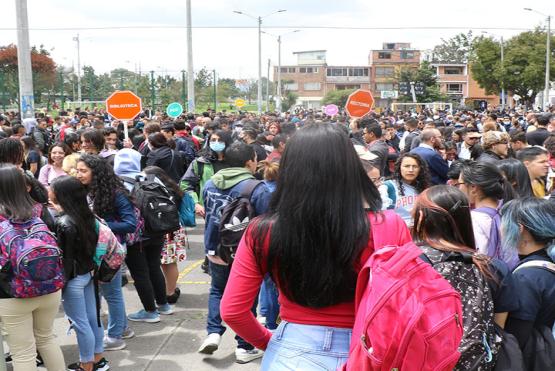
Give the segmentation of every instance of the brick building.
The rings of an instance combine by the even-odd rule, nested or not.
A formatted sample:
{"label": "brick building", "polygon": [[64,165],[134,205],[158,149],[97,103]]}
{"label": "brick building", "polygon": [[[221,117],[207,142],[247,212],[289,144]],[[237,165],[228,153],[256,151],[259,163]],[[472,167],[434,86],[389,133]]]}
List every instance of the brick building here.
{"label": "brick building", "polygon": [[436,68],[436,73],[440,87],[440,91],[449,97],[449,101],[455,104],[461,104],[472,108],[479,106],[481,101],[486,101],[488,106],[496,106],[500,104],[500,97],[497,95],[490,95],[486,93],[472,77],[467,64],[439,63],[432,63],[432,66]]}
{"label": "brick building", "polygon": [[385,107],[392,101],[389,99],[381,99],[381,92],[394,92],[398,91],[397,81],[401,68],[412,68],[417,69],[420,64],[420,50],[412,49],[410,43],[395,43],[387,42],[382,44],[382,49],[376,50],[371,50],[369,56],[369,65],[372,71],[371,80],[371,90],[374,94],[375,102],[375,107]]}

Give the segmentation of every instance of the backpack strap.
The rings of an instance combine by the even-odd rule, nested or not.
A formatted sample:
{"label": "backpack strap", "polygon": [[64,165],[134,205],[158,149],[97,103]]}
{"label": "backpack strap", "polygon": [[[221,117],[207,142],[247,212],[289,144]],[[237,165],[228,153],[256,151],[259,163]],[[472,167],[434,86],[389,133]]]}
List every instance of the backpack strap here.
{"label": "backpack strap", "polygon": [[513,273],[514,273],[521,269],[526,268],[538,268],[546,270],[554,274],[555,274],[555,263],[541,260],[531,260],[533,261],[528,261],[516,267],[513,271]]}
{"label": "backpack strap", "polygon": [[261,181],[254,179],[249,179],[248,181],[247,179],[247,184],[242,188],[241,192],[240,197],[249,199],[250,200],[255,189],[261,182]]}

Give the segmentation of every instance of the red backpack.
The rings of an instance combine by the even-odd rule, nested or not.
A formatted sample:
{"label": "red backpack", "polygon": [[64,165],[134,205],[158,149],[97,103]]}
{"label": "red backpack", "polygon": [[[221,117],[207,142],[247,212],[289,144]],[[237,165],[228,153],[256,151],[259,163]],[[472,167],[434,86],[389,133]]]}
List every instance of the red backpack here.
{"label": "red backpack", "polygon": [[387,223],[372,224],[372,235],[374,242],[375,252],[366,262],[359,274],[356,289],[355,304],[356,316],[351,341],[349,357],[347,363],[342,367],[342,371],[399,370],[404,371],[453,370],[461,354],[457,350],[463,334],[461,295],[432,266],[421,259],[422,252],[412,241],[402,246],[386,246],[388,237],[395,233]]}

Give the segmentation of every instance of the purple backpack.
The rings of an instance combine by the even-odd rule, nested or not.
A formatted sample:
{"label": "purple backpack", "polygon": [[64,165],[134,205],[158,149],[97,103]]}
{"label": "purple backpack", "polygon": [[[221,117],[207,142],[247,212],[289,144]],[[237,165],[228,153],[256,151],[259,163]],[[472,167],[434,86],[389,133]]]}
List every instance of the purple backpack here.
{"label": "purple backpack", "polygon": [[487,252],[488,256],[502,260],[512,269],[518,264],[518,256],[514,253],[509,252],[502,249],[502,243],[500,234],[501,222],[501,217],[498,210],[490,207],[475,208],[474,211],[484,213],[492,218],[492,222],[490,231],[490,235],[488,239]]}
{"label": "purple backpack", "polygon": [[57,241],[44,222],[39,218],[33,218],[25,222],[18,222],[5,220],[0,223],[0,287],[8,294],[15,298],[32,298],[52,293],[64,288],[64,275],[61,250],[57,247]]}

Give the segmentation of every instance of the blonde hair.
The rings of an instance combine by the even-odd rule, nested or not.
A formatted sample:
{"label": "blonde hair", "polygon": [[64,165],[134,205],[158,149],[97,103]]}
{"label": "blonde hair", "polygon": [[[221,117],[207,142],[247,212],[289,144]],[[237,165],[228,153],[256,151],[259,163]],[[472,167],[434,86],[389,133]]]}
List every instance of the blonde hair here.
{"label": "blonde hair", "polygon": [[508,143],[510,138],[508,134],[503,132],[497,131],[488,131],[483,134],[482,141],[483,148],[486,150],[501,142],[505,142]]}
{"label": "blonde hair", "polygon": [[259,168],[262,173],[263,173],[263,177],[265,180],[272,181],[276,181],[278,177],[279,171],[279,163],[275,161],[268,161],[264,160],[259,162]]}

